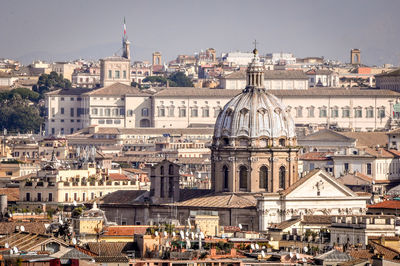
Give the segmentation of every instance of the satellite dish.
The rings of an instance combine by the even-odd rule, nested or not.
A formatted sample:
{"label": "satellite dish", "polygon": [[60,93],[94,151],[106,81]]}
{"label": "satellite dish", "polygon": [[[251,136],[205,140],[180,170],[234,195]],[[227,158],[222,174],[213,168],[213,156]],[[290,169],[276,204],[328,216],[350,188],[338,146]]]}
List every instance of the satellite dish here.
{"label": "satellite dish", "polygon": [[181,239],[184,239],[185,237],[184,233],[181,229],[180,234]]}
{"label": "satellite dish", "polygon": [[164,237],[167,237],[168,235],[168,234],[165,230],[163,233]]}
{"label": "satellite dish", "polygon": [[44,224],[45,229],[47,230],[49,228],[50,224]]}
{"label": "satellite dish", "polygon": [[200,232],[200,235],[201,239],[204,239],[205,237],[204,233],[202,232]]}
{"label": "satellite dish", "polygon": [[14,253],[17,254],[18,253],[18,249],[15,245],[13,248]]}
{"label": "satellite dish", "polygon": [[12,213],[9,213],[9,216],[10,218],[13,217]]}
{"label": "satellite dish", "polygon": [[307,262],[306,258],[303,257],[302,260],[303,262]]}
{"label": "satellite dish", "polygon": [[265,250],[267,248],[264,246],[262,246],[262,249]]}
{"label": "satellite dish", "polygon": [[185,234],[187,238],[189,235],[189,231],[186,231]]}
{"label": "satellite dish", "polygon": [[60,225],[63,225],[63,221],[61,220],[59,221]]}
{"label": "satellite dish", "polygon": [[155,231],[155,236],[157,237],[159,235],[158,231]]}
{"label": "satellite dish", "polygon": [[254,251],[255,247],[253,243],[251,245],[251,249],[253,249]]}
{"label": "satellite dish", "polygon": [[72,238],[72,242],[74,246],[75,244],[76,246],[77,242],[76,238]]}
{"label": "satellite dish", "polygon": [[261,252],[262,259],[263,258],[265,258],[265,253],[263,249]]}
{"label": "satellite dish", "polygon": [[9,249],[7,248],[9,248],[9,244],[7,243],[5,243],[5,248]]}
{"label": "satellite dish", "polygon": [[255,249],[258,250],[259,249],[259,245],[257,244],[255,244]]}
{"label": "satellite dish", "polygon": [[308,251],[308,247],[306,245],[303,249],[303,250],[306,254]]}
{"label": "satellite dish", "polygon": [[20,231],[23,232],[25,231],[25,227],[23,225],[20,227]]}
{"label": "satellite dish", "polygon": [[194,241],[195,237],[195,236],[193,232],[191,232],[191,237]]}
{"label": "satellite dish", "polygon": [[242,229],[242,224],[239,224],[238,226],[241,231]]}
{"label": "satellite dish", "polygon": [[186,240],[186,248],[189,249],[191,248],[191,244],[190,240]]}
{"label": "satellite dish", "polygon": [[293,257],[293,253],[291,251],[289,254],[290,258],[292,258]]}
{"label": "satellite dish", "polygon": [[73,207],[74,205],[76,208],[77,204],[77,203],[74,199],[73,203]]}
{"label": "satellite dish", "polygon": [[172,236],[175,237],[176,235],[176,233],[174,232],[172,232]]}
{"label": "satellite dish", "polygon": [[10,255],[13,255],[13,251],[14,250],[10,249]]}
{"label": "satellite dish", "polygon": [[297,252],[296,255],[296,259],[300,259],[300,256]]}

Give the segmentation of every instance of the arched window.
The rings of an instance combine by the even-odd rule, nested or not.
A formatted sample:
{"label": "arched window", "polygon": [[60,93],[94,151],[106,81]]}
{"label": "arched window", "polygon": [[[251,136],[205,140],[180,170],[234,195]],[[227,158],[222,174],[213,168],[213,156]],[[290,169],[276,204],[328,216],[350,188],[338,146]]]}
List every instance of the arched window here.
{"label": "arched window", "polygon": [[268,168],[266,166],[262,166],[260,169],[259,174],[259,188],[266,189],[264,190],[268,191]]}
{"label": "arched window", "polygon": [[285,186],[286,173],[286,170],[284,166],[281,166],[279,170],[279,188],[283,189],[287,188]]}
{"label": "arched window", "polygon": [[239,183],[240,187],[238,188],[246,190],[247,188],[247,178],[248,172],[247,167],[243,166],[240,166],[239,171]]}
{"label": "arched window", "polygon": [[169,175],[173,175],[174,173],[174,168],[172,164],[170,164],[169,167]]}
{"label": "arched window", "polygon": [[223,185],[224,189],[228,189],[229,175],[229,171],[227,166],[225,164],[223,167],[223,183],[224,181]]}
{"label": "arched window", "polygon": [[164,166],[161,166],[160,169],[160,175],[164,175]]}

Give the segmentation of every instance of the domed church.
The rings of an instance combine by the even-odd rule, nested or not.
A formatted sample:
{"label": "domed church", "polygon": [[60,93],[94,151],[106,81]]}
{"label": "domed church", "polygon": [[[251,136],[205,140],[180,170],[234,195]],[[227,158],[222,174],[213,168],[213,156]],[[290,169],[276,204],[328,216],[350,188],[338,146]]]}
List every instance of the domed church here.
{"label": "domed church", "polygon": [[228,102],[220,113],[216,121],[212,149],[212,179],[215,192],[276,192],[286,189],[298,180],[298,150],[294,122],[287,108],[273,95],[267,92],[264,86],[264,68],[259,59],[257,49],[253,49],[254,57],[247,70],[247,85],[241,93]]}

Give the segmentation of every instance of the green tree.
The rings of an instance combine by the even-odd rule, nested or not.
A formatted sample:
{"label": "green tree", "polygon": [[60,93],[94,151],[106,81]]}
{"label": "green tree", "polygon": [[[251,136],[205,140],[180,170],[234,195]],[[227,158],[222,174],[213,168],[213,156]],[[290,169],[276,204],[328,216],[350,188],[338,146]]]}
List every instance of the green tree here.
{"label": "green tree", "polygon": [[172,74],[167,78],[170,80],[169,86],[174,87],[193,87],[193,83],[190,78],[186,76],[183,72],[176,72]]}
{"label": "green tree", "polygon": [[37,85],[33,85],[33,91],[38,92],[43,99],[43,94],[49,91],[59,89],[67,89],[71,88],[71,82],[68,80],[63,78],[63,75],[60,74],[60,75],[53,71],[49,74],[43,74],[39,77]]}
{"label": "green tree", "polygon": [[144,79],[143,78],[143,82],[160,83],[163,85],[166,85],[167,83],[167,79],[165,77],[159,76],[149,76]]}

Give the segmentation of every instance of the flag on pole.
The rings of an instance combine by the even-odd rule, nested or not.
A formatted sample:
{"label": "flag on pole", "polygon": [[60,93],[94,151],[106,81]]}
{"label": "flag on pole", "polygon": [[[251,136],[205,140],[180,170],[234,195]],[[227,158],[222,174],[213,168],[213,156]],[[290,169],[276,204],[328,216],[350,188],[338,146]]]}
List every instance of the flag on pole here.
{"label": "flag on pole", "polygon": [[124,36],[126,36],[126,27],[125,16],[124,19]]}

